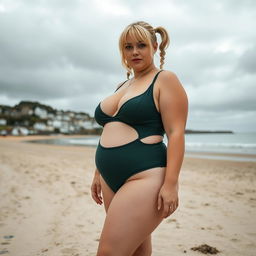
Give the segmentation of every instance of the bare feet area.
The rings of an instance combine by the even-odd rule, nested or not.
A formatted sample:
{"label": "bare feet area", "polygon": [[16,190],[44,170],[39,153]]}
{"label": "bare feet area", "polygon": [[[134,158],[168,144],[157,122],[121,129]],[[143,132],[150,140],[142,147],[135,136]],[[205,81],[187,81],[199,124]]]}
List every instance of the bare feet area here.
{"label": "bare feet area", "polygon": [[[96,148],[91,147],[65,146],[27,143],[23,141],[31,137],[1,137],[0,142],[0,245],[0,255],[17,256],[95,256],[99,238],[105,215],[104,207],[95,203],[92,199],[90,193],[90,187],[95,168],[94,157]],[[173,214],[163,221],[153,233],[153,256],[185,255],[189,256],[211,254],[230,256],[254,256],[256,249],[256,162],[242,162],[227,160],[201,159],[185,157],[180,174],[179,185],[179,207]],[[31,139],[40,138],[46,138],[32,135]]]}

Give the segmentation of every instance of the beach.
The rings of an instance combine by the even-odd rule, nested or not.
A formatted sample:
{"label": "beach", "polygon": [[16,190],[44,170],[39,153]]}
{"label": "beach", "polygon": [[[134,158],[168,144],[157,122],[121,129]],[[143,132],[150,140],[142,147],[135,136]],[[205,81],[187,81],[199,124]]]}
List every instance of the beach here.
{"label": "beach", "polygon": [[[96,147],[66,146],[28,143],[24,140],[50,138],[46,136],[34,136],[14,137],[8,136],[0,138],[0,191],[1,195],[0,210],[0,254],[16,256],[35,256],[40,255],[51,256],[95,256],[101,231],[105,216],[104,206],[96,204],[91,197],[90,188],[95,169],[94,158]],[[190,249],[205,244],[218,249],[217,255],[234,256],[255,256],[256,246],[256,162],[243,162],[228,160],[204,159],[185,157],[180,173],[179,184],[179,206],[175,212],[163,221],[152,234],[153,250],[153,256],[205,255],[202,252]]]}

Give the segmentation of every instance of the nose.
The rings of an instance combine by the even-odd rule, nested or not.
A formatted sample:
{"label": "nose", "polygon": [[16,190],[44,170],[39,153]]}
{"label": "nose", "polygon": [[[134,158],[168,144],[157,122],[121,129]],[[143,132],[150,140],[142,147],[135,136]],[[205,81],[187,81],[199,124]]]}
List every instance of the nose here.
{"label": "nose", "polygon": [[133,47],[133,53],[132,51],[133,55],[137,55],[138,54],[138,50],[136,46]]}

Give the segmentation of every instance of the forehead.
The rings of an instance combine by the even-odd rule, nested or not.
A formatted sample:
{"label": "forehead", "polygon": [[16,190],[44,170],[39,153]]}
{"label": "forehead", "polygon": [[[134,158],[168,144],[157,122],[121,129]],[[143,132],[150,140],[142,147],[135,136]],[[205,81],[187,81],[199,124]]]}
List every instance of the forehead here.
{"label": "forehead", "polygon": [[137,41],[138,40],[134,41],[130,41],[124,42],[125,45],[129,45],[141,43],[145,42],[141,40]]}
{"label": "forehead", "polygon": [[144,38],[140,37],[142,36],[135,35],[131,35],[127,34],[126,39],[125,41],[124,39],[124,44],[134,44],[138,43],[145,42]]}

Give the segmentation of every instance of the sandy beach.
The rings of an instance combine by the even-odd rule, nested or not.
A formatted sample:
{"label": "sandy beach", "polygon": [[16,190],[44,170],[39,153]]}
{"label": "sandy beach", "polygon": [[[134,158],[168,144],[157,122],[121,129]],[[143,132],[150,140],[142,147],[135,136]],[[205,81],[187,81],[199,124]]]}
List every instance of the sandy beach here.
{"label": "sandy beach", "polygon": [[[37,144],[24,142],[23,140],[45,138],[44,136],[28,136],[26,137],[0,137],[0,191],[1,195],[0,210],[0,254],[16,256],[95,256],[99,238],[105,215],[104,206],[96,204],[90,196],[90,187],[95,168],[94,159],[96,147],[66,146]],[[190,249],[205,244],[217,249],[220,256],[255,256],[256,249],[256,162],[242,162],[227,160],[201,159],[185,157],[180,174],[179,191],[179,207],[173,214],[163,221],[153,233],[153,256],[205,255],[201,252]]]}

